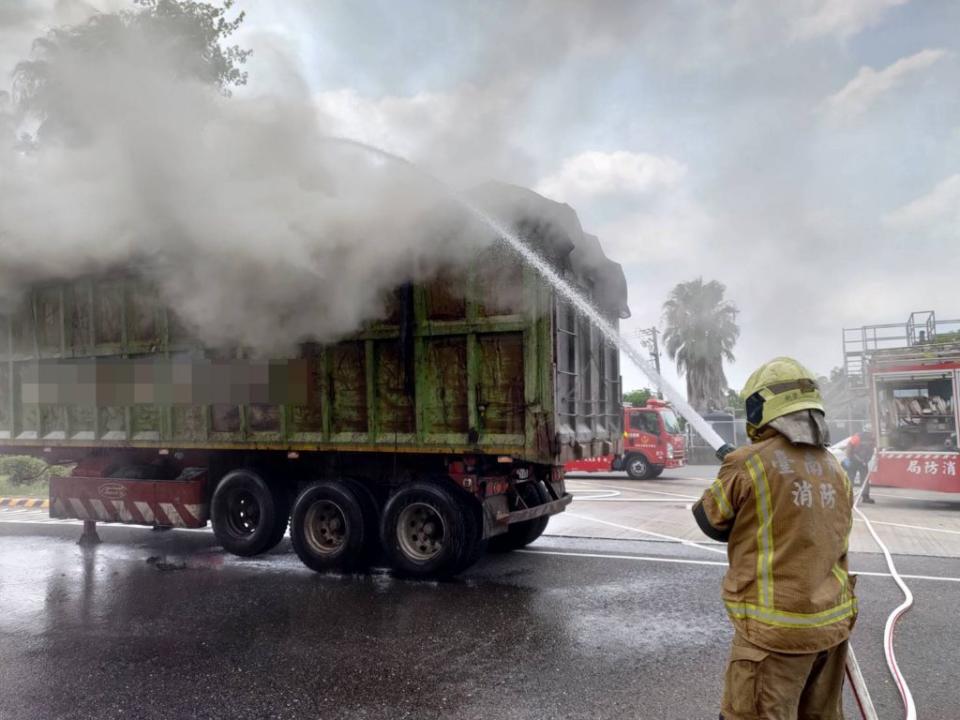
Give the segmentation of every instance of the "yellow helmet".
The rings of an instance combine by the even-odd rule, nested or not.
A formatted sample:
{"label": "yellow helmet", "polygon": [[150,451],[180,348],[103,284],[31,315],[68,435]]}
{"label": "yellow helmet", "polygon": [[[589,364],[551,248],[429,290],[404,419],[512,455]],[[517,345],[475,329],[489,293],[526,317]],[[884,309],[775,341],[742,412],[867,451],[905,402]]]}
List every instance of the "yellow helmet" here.
{"label": "yellow helmet", "polygon": [[778,357],[764,364],[749,377],[741,393],[745,402],[747,429],[751,437],[774,419],[796,411],[811,409],[824,412],[823,401],[814,375],[796,360],[788,357]]}

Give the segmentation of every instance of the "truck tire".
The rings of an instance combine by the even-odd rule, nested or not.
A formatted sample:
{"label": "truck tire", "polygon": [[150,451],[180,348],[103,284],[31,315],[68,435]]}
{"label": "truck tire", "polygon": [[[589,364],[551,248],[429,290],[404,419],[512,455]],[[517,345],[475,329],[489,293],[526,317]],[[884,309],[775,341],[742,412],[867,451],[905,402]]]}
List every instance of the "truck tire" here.
{"label": "truck tire", "polygon": [[464,549],[458,562],[453,574],[457,574],[467,569],[477,562],[484,554],[488,547],[488,541],[483,538],[483,529],[482,510],[475,499],[464,494],[459,498],[466,523],[466,537]]}
{"label": "truck tire", "polygon": [[386,556],[395,572],[409,577],[426,578],[448,577],[459,571],[467,558],[475,549],[470,542],[470,525],[473,521],[469,519],[460,500],[450,491],[438,484],[427,482],[415,482],[398,490],[386,504],[381,525],[381,539]]}
{"label": "truck tire", "polygon": [[[507,532],[490,538],[488,547],[491,552],[503,553],[519,549],[530,544],[540,537],[548,525],[549,517],[545,515],[534,519],[509,525]],[[517,504],[513,510],[545,504],[551,499],[548,491],[541,481],[518,484],[515,488],[523,501],[523,505]]]}
{"label": "truck tire", "polygon": [[664,470],[664,466],[660,465],[651,466],[651,470],[649,476],[650,480],[661,476]]}
{"label": "truck tire", "polygon": [[244,469],[233,471],[224,476],[216,488],[211,501],[211,514],[213,530],[218,540],[227,551],[240,556],[253,556],[271,549],[282,539],[287,520],[288,507],[281,492],[272,492],[261,476],[251,470]]}
{"label": "truck tire", "polygon": [[371,564],[383,560],[383,554],[379,530],[382,507],[376,496],[369,486],[359,479],[353,478],[344,478],[341,480],[352,488],[361,506],[367,531],[365,535],[365,546],[364,551],[367,563]]}
{"label": "truck tire", "polygon": [[624,463],[626,472],[631,479],[640,480],[651,478],[651,465],[647,459],[643,454],[637,453],[629,456]]}
{"label": "truck tire", "polygon": [[302,491],[295,501],[291,515],[291,542],[296,553],[303,563],[317,572],[337,571],[342,572],[353,572],[366,566],[368,558],[369,534],[376,534],[376,525],[370,523],[362,500],[351,482],[324,481],[309,486]]}

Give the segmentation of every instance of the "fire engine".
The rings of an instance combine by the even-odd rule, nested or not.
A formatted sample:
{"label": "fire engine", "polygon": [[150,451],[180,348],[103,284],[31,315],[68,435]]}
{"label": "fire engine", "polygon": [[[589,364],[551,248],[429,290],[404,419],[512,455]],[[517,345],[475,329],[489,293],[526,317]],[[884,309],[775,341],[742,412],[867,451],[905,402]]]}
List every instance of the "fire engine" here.
{"label": "fire engine", "polygon": [[666,468],[677,468],[685,466],[685,440],[676,415],[668,402],[651,398],[643,406],[633,407],[625,404],[623,422],[624,431],[623,453],[619,455],[607,455],[570,461],[564,465],[567,472],[605,472],[625,470],[630,478],[637,479],[648,479],[658,477]]}
{"label": "fire engine", "polygon": [[878,325],[844,331],[845,358],[848,381],[868,394],[877,450],[876,462],[870,478],[871,485],[951,492],[960,492],[960,454],[957,443],[958,411],[957,397],[960,380],[960,320],[937,320],[933,311],[913,312],[906,324]]}

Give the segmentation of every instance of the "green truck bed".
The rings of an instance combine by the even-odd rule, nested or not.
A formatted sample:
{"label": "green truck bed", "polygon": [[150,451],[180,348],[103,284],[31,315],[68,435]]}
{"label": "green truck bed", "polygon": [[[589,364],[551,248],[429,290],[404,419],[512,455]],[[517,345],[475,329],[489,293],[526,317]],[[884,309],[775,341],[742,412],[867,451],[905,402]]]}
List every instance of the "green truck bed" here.
{"label": "green truck bed", "polygon": [[[529,269],[502,248],[491,248],[465,270],[451,268],[426,282],[399,287],[384,303],[384,317],[350,338],[323,346],[307,342],[284,356],[264,358],[248,350],[205,347],[184,328],[151,286],[131,271],[35,286],[17,309],[0,318],[0,452],[59,447],[217,448],[498,454],[549,464],[611,452],[621,437],[621,412],[618,353]],[[561,268],[615,318],[625,310],[625,296],[611,303],[609,282],[622,284],[622,272],[599,253],[599,245],[568,222],[543,221],[533,209],[524,211],[541,221],[525,228]],[[518,188],[506,194],[530,201]]]}

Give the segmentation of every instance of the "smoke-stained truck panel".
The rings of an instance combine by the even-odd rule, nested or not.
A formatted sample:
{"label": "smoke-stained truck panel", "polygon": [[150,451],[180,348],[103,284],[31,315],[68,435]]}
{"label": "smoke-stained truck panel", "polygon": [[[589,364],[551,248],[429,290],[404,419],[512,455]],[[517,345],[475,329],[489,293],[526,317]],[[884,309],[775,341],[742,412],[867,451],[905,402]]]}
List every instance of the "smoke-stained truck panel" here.
{"label": "smoke-stained truck panel", "polygon": [[[503,551],[532,542],[544,529],[547,518],[569,503],[559,467],[568,459],[615,452],[622,433],[618,352],[510,252],[493,246],[465,269],[453,268],[424,282],[402,285],[386,303],[385,318],[333,345],[303,344],[294,357],[264,360],[242,351],[212,350],[189,335],[149,285],[130,273],[37,286],[0,325],[0,452],[31,452],[78,463],[70,477],[51,480],[51,514],[88,520],[167,526],[201,526],[211,519],[219,540],[232,552],[251,556],[278,544],[290,518],[292,543],[302,559],[314,569],[357,569],[382,548],[394,568],[412,575],[440,575],[460,571],[478,557],[486,544]],[[603,256],[595,239],[585,239],[573,211],[518,188],[491,185],[478,194],[508,202],[521,232],[615,319],[626,312],[622,272]]]}

